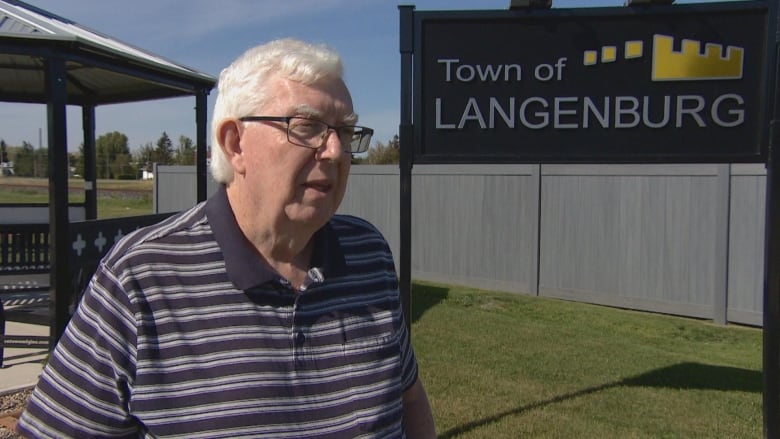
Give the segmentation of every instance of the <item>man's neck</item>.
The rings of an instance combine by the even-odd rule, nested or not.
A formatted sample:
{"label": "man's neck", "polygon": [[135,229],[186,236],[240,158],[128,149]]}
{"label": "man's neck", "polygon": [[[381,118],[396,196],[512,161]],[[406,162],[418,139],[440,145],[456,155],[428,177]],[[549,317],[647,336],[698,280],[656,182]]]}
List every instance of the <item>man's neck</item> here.
{"label": "man's neck", "polygon": [[[312,226],[298,224],[282,219],[265,217],[257,212],[246,210],[236,206],[247,206],[232,199],[231,204],[237,223],[243,234],[255,248],[268,265],[293,284],[297,289],[303,282],[310,267],[310,263],[313,250],[313,237],[316,230]],[[228,190],[229,200],[231,195]]]}

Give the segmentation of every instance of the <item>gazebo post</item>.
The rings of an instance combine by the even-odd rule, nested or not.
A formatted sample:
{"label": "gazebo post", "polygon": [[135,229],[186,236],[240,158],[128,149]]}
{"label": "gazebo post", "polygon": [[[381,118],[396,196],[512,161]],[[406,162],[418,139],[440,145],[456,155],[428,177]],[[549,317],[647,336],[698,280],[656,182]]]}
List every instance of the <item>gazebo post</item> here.
{"label": "gazebo post", "polygon": [[200,88],[196,94],[196,150],[197,198],[198,202],[204,201],[207,197],[207,154],[208,142],[206,133],[207,119],[207,97],[210,89]]}
{"label": "gazebo post", "polygon": [[92,104],[82,105],[82,118],[84,138],[84,148],[83,152],[84,166],[83,174],[85,195],[85,219],[90,220],[97,218],[97,201],[96,168],[95,118],[95,106]]}
{"label": "gazebo post", "polygon": [[68,307],[69,289],[68,234],[69,217],[68,208],[68,174],[66,116],[67,95],[66,86],[67,82],[65,60],[58,57],[50,57],[46,62],[45,80],[47,89],[47,112],[49,173],[49,209],[50,277],[50,343],[52,348],[63,332],[69,318]]}

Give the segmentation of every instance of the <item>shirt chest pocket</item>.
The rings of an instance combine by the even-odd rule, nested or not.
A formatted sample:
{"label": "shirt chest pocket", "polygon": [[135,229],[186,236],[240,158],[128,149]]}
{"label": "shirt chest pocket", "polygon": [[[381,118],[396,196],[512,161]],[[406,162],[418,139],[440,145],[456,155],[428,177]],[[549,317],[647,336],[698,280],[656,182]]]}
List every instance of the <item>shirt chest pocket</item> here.
{"label": "shirt chest pocket", "polygon": [[342,320],[342,351],[344,355],[396,355],[400,352],[399,339],[399,332],[396,327],[396,321],[391,314],[386,315],[352,316]]}

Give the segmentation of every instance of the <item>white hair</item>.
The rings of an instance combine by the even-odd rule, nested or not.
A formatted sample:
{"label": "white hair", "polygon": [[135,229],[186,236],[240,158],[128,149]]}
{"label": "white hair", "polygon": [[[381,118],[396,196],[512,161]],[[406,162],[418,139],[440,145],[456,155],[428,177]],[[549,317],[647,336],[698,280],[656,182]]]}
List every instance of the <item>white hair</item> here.
{"label": "white hair", "polygon": [[226,119],[248,116],[262,109],[273,96],[273,91],[268,88],[270,77],[278,77],[310,85],[324,78],[343,78],[343,67],[339,54],[324,45],[315,45],[293,39],[280,39],[247,50],[220,73],[217,87],[218,93],[213,111],[211,127],[211,153],[210,170],[215,181],[226,184],[232,182],[234,176],[232,167],[221,149],[218,138],[218,126]]}

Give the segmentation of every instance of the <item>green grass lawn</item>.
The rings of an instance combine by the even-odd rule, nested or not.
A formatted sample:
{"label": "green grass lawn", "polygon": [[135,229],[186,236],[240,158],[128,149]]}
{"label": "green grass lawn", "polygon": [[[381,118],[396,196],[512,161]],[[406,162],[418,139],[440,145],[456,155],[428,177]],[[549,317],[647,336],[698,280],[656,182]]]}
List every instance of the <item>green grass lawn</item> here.
{"label": "green grass lawn", "polygon": [[441,438],[762,438],[762,335],[760,329],[735,326],[718,326],[706,321],[628,311],[571,302],[415,282],[413,289],[413,340]]}
{"label": "green grass lawn", "polygon": [[146,215],[154,213],[152,207],[152,198],[151,194],[139,197],[137,196],[130,197],[114,194],[98,195],[98,204],[97,215],[99,219],[113,218],[131,216]]}
{"label": "green grass lawn", "polygon": [[[147,215],[153,213],[152,204],[152,190],[150,181],[100,180],[98,184],[98,219],[104,219],[128,216]],[[49,203],[48,192],[48,180],[10,177],[11,178],[0,178],[0,203],[40,203],[45,204]],[[82,189],[69,192],[69,203],[84,203],[84,193]],[[72,180],[68,183],[70,188],[83,188],[83,181]]]}

